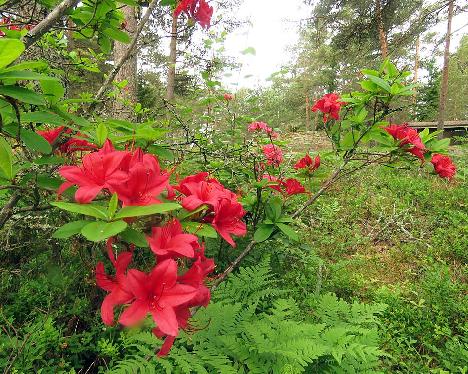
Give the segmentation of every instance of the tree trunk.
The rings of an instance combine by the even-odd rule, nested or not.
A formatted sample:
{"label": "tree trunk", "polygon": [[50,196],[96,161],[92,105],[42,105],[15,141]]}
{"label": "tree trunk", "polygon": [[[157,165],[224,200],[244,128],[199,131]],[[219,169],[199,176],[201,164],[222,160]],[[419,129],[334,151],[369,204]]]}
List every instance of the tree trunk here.
{"label": "tree trunk", "polygon": [[[115,77],[115,80],[119,82],[125,80],[128,82],[121,92],[114,101],[113,110],[115,117],[132,121],[135,117],[133,111],[129,104],[137,102],[137,48],[135,48],[128,59],[123,65]],[[137,24],[136,7],[124,6],[122,10],[124,14],[126,23],[125,30],[132,40],[137,28]],[[114,64],[116,64],[126,52],[129,44],[115,42],[113,54],[114,60]]]}
{"label": "tree trunk", "polygon": [[177,60],[177,18],[173,13],[172,20],[172,24],[170,46],[170,52],[168,64],[167,83],[167,88],[166,99],[170,101],[174,99],[175,91],[176,62]]}
{"label": "tree trunk", "polygon": [[[413,83],[416,84],[418,80],[419,61],[420,43],[420,36],[418,35],[416,42],[415,57],[414,74],[413,79]],[[416,104],[416,98],[417,100],[416,94],[417,96],[416,91],[415,94],[413,96],[413,103]]]}
{"label": "tree trunk", "polygon": [[[437,129],[443,131],[444,127],[444,122],[446,115],[446,108],[448,88],[448,78],[449,68],[450,52],[451,30],[452,20],[453,16],[454,0],[450,0],[448,10],[447,32],[446,37],[445,43],[444,58],[444,62],[442,75],[441,88],[439,100],[439,112]],[[439,138],[443,138],[443,133],[439,134]]]}
{"label": "tree trunk", "polygon": [[306,131],[309,131],[310,129],[310,103],[308,94],[306,94]]}
{"label": "tree trunk", "polygon": [[381,5],[381,0],[376,0],[375,4],[376,19],[380,45],[381,54],[383,59],[387,58],[388,54],[388,47],[386,31],[385,30],[383,21]]}

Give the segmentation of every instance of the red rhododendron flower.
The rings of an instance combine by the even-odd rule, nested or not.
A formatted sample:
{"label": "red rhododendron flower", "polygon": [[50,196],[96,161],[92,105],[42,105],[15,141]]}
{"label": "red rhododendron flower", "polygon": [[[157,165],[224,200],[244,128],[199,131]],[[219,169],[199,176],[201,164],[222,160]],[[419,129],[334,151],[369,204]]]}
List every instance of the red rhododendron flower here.
{"label": "red rhododendron flower", "polygon": [[453,178],[453,177],[456,173],[456,167],[449,156],[444,156],[440,154],[435,154],[432,156],[431,163],[433,164],[435,171],[440,177],[449,179],[449,180]]}
{"label": "red rhododendron flower", "polygon": [[129,270],[127,274],[127,289],[135,296],[135,300],[125,310],[120,317],[119,322],[125,326],[132,326],[138,323],[145,318],[150,312],[160,331],[166,335],[173,336],[177,336],[179,329],[175,308],[191,300],[197,294],[197,289],[191,286],[177,283],[177,263],[172,259],[167,259],[158,264],[149,274],[133,269]]}
{"label": "red rhododendron flower", "polygon": [[248,127],[248,131],[250,132],[254,132],[259,131],[264,132],[272,138],[275,139],[278,137],[278,133],[277,133],[270,127],[265,123],[263,122],[252,122]]}
{"label": "red rhododendron flower", "polygon": [[53,144],[57,139],[63,131],[65,127],[64,126],[60,126],[60,127],[53,128],[48,130],[40,130],[36,131],[36,133],[43,137],[49,144]]}
{"label": "red rhododendron flower", "polygon": [[284,183],[285,190],[287,194],[288,195],[292,195],[304,193],[306,192],[305,189],[301,183],[297,180],[293,178],[289,178],[291,179],[287,179]]}
{"label": "red rhododendron flower", "polygon": [[404,147],[407,152],[411,153],[422,160],[424,160],[424,154],[426,150],[424,145],[417,131],[406,124],[399,125],[395,124],[392,124],[384,128],[385,131],[391,135],[394,139],[399,140],[399,146]]}
{"label": "red rhododendron flower", "polygon": [[232,97],[234,96],[228,93],[225,93],[223,97],[224,97],[224,100],[229,101],[233,100],[234,97]]}
{"label": "red rhododendron flower", "polygon": [[[63,153],[70,153],[80,151],[89,151],[97,148],[95,145],[82,138],[86,136],[77,132],[76,136],[68,140],[63,144],[59,146],[58,150]],[[51,145],[55,143],[58,138],[62,133],[68,134],[71,132],[71,128],[64,131],[65,127],[61,126],[47,130],[40,130],[35,133],[39,134]]]}
{"label": "red rhododendron flower", "polygon": [[295,169],[307,169],[307,171],[311,173],[312,172],[316,170],[320,167],[321,160],[319,155],[316,156],[315,159],[312,159],[309,154],[306,154],[303,158],[298,161],[294,166]]}
{"label": "red rhododendron flower", "polygon": [[283,159],[283,155],[281,149],[277,146],[273,144],[268,144],[263,146],[263,153],[267,160],[267,164],[277,167],[282,163]]}
{"label": "red rhododendron flower", "polygon": [[177,17],[183,12],[187,14],[191,18],[195,20],[204,28],[210,28],[211,19],[213,12],[213,7],[209,6],[205,0],[181,0],[176,8],[174,12],[175,16]]}
{"label": "red rhododendron flower", "polygon": [[195,255],[195,251],[199,246],[197,237],[191,234],[183,233],[181,223],[175,219],[168,222],[165,226],[152,228],[152,235],[147,237],[148,244],[149,244],[152,251],[157,255],[159,260],[168,257],[184,257],[193,258]]}
{"label": "red rhododendron flower", "polygon": [[[188,320],[191,316],[190,308],[196,306],[207,306],[210,300],[211,296],[209,288],[205,286],[204,281],[207,275],[213,271],[215,266],[213,259],[207,259],[204,254],[204,247],[200,247],[197,251],[196,255],[197,259],[189,270],[183,275],[177,278],[180,283],[190,285],[197,289],[197,294],[189,301],[181,305],[174,308],[179,328],[185,329],[188,325]],[[158,356],[162,357],[168,354],[175,340],[176,336],[167,336],[158,354]],[[158,327],[153,329],[153,333],[159,338],[162,338],[166,335]]]}
{"label": "red rhododendron flower", "polygon": [[114,308],[115,306],[128,303],[132,301],[134,297],[132,293],[128,292],[125,288],[126,282],[125,273],[129,264],[132,259],[132,252],[121,252],[118,256],[114,264],[116,271],[115,277],[108,276],[105,272],[103,263],[99,262],[96,267],[96,280],[99,287],[109,292],[109,294],[105,297],[101,306],[101,315],[103,322],[107,325],[112,325],[114,320]]}
{"label": "red rhododendron flower", "polygon": [[246,213],[240,203],[227,199],[223,199],[215,210],[215,215],[211,222],[212,225],[220,235],[223,238],[232,246],[236,248],[236,244],[230,235],[243,236],[247,233],[246,224],[241,220]]}
{"label": "red rhododendron flower", "polygon": [[129,152],[115,151],[111,143],[108,139],[101,150],[96,152],[90,153],[83,157],[81,166],[64,166],[59,169],[59,174],[67,180],[60,186],[58,191],[59,195],[64,191],[73,185],[77,185],[78,189],[75,195],[75,200],[80,203],[89,203],[96,197],[98,193],[104,189],[112,190],[111,186],[119,184],[126,180],[127,174],[123,171],[119,169],[124,159],[129,156]]}
{"label": "red rhododendron flower", "polygon": [[137,149],[130,157],[127,157],[121,165],[121,169],[127,172],[127,178],[119,181],[114,179],[108,183],[110,187],[111,192],[116,192],[120,201],[126,206],[140,206],[153,204],[161,202],[156,197],[169,185],[169,175],[165,172],[161,170],[159,163],[156,157],[150,154],[144,154],[141,149]]}
{"label": "red rhododendron flower", "polygon": [[316,102],[312,108],[312,111],[315,112],[318,110],[323,113],[323,121],[326,122],[331,118],[336,119],[334,120],[339,120],[339,113],[342,106],[346,105],[346,102],[339,101],[340,97],[334,93],[329,93],[331,94],[326,94],[320,99]]}
{"label": "red rhododendron flower", "polygon": [[292,195],[299,194],[307,192],[306,191],[302,184],[297,180],[293,178],[290,178],[285,181],[269,175],[265,174],[262,179],[268,179],[271,183],[267,186],[270,188],[287,195]]}

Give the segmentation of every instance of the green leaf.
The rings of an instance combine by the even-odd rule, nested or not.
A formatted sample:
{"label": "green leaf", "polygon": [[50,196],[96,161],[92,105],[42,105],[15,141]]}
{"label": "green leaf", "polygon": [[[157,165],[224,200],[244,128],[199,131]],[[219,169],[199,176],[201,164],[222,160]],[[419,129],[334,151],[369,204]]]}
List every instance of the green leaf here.
{"label": "green leaf", "polygon": [[46,80],[40,82],[42,90],[44,94],[51,103],[54,104],[56,103],[63,98],[65,91],[65,90],[61,82],[57,80],[58,81],[52,80]]}
{"label": "green leaf", "polygon": [[130,206],[122,208],[115,216],[115,219],[127,218],[130,217],[145,216],[162,213],[182,208],[179,204],[173,203],[159,203],[161,204],[156,204],[145,206]]}
{"label": "green leaf", "polygon": [[388,82],[381,78],[373,75],[366,75],[369,80],[370,80],[378,86],[386,91],[390,93],[391,92],[391,88]]}
{"label": "green leaf", "polygon": [[120,221],[108,222],[98,221],[90,223],[83,227],[80,233],[87,239],[94,242],[104,241],[110,237],[114,236],[125,230],[128,226],[126,222],[122,220],[118,220]]}
{"label": "green leaf", "polygon": [[70,222],[62,226],[52,234],[52,238],[64,239],[80,233],[82,228],[88,224],[90,223],[90,221],[82,220],[78,220],[80,221],[76,221]]}
{"label": "green leaf", "polygon": [[126,44],[130,43],[130,38],[128,34],[120,30],[108,28],[104,30],[104,34],[108,36],[108,37],[112,39]]}
{"label": "green leaf", "polygon": [[120,238],[124,241],[128,243],[132,243],[136,245],[138,247],[145,248],[149,247],[146,237],[143,233],[136,230],[132,228],[127,227],[124,231],[119,234]]}
{"label": "green leaf", "polygon": [[[377,85],[371,81],[369,80],[363,80],[365,81],[361,81],[360,84],[361,86],[364,90],[372,92],[377,90]],[[349,102],[348,99],[347,102]]]}
{"label": "green leaf", "polygon": [[266,240],[270,237],[273,232],[275,225],[262,224],[258,226],[258,227],[254,234],[254,241],[258,243],[262,242]]}
{"label": "green leaf", "polygon": [[182,222],[181,224],[186,231],[200,237],[215,238],[219,237],[216,231],[211,225],[202,223],[194,222]]}
{"label": "green leaf", "polygon": [[45,101],[42,96],[28,89],[22,87],[11,85],[5,86],[0,86],[0,94],[6,96],[10,97],[28,104],[39,105],[44,105]]}
{"label": "green leaf", "polygon": [[46,61],[38,60],[35,61],[33,60],[29,61],[26,61],[18,63],[7,68],[2,69],[2,71],[7,72],[5,71],[23,70],[27,70],[44,69],[48,67],[48,65]]}
{"label": "green leaf", "polygon": [[59,188],[63,181],[58,178],[51,177],[47,175],[42,174],[37,176],[37,185],[41,188],[48,190],[54,191],[54,192]]}
{"label": "green leaf", "polygon": [[282,201],[280,197],[275,196],[269,200],[267,205],[265,206],[265,210],[266,216],[274,222],[276,222],[276,220],[280,218],[282,209]]}
{"label": "green leaf", "polygon": [[343,137],[340,142],[340,148],[343,150],[348,150],[354,148],[355,144],[359,138],[360,134],[359,131],[353,130],[351,130],[346,133]]}
{"label": "green leaf", "polygon": [[13,169],[13,162],[12,151],[11,147],[7,141],[2,137],[0,139],[0,168],[3,173],[8,180],[12,180],[14,176]]}
{"label": "green leaf", "polygon": [[0,68],[4,68],[14,61],[22,54],[25,49],[25,45],[21,41],[17,39],[13,39],[1,38],[0,41]]}
{"label": "green leaf", "polygon": [[277,223],[276,225],[284,234],[288,236],[288,238],[292,240],[297,241],[299,240],[298,234],[289,226],[283,223]]}
{"label": "green leaf", "polygon": [[105,207],[91,204],[82,204],[62,202],[51,202],[50,204],[60,209],[75,213],[77,213],[101,219],[107,219],[107,211]]}
{"label": "green leaf", "polygon": [[100,123],[97,128],[96,131],[96,139],[99,147],[100,146],[101,147],[104,143],[106,140],[108,136],[108,130],[104,123]]}
{"label": "green leaf", "polygon": [[162,159],[172,162],[176,159],[172,151],[166,148],[160,146],[152,145],[154,146],[150,146],[148,150],[159,158]]}
{"label": "green leaf", "polygon": [[28,148],[34,151],[36,151],[44,154],[48,154],[52,152],[52,148],[50,144],[41,136],[33,131],[26,129],[21,129],[20,135],[21,139]]}
{"label": "green leaf", "polygon": [[61,126],[65,124],[65,120],[56,114],[44,111],[37,111],[33,112],[22,113],[21,120],[24,123],[32,122],[33,123],[39,123],[48,124],[56,126]]}
{"label": "green leaf", "polygon": [[23,71],[19,70],[21,71],[14,71],[0,72],[0,80],[4,80],[8,79],[15,80],[35,80],[39,81],[50,80],[57,80],[57,78],[34,72],[28,71]]}
{"label": "green leaf", "polygon": [[113,194],[109,202],[108,209],[108,215],[109,219],[112,219],[117,209],[118,205],[118,197],[117,193],[113,193]]}

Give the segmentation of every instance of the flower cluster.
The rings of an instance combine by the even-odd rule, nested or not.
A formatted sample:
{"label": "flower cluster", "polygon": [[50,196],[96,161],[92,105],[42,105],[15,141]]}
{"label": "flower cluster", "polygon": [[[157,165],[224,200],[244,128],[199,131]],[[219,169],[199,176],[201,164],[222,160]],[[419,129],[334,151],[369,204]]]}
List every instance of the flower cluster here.
{"label": "flower cluster", "polygon": [[234,98],[234,96],[232,94],[226,93],[223,96],[224,100],[230,102],[228,101],[232,101]]}
{"label": "flower cluster", "polygon": [[277,133],[270,127],[265,123],[263,122],[252,122],[248,127],[248,131],[251,132],[263,132],[273,139],[275,139],[278,137],[278,133]]}
{"label": "flower cluster", "polygon": [[318,155],[313,159],[311,158],[309,154],[307,154],[297,162],[294,166],[295,169],[300,170],[304,170],[307,174],[311,174],[320,167],[321,160],[319,155]]}
{"label": "flower cluster", "polygon": [[316,102],[312,108],[311,108],[313,112],[320,111],[323,113],[323,122],[325,123],[331,118],[336,119],[334,120],[339,120],[339,114],[341,107],[347,104],[346,102],[340,101],[340,97],[334,93],[329,93],[331,94],[326,94]]}
{"label": "flower cluster", "polygon": [[187,16],[193,19],[197,22],[204,28],[208,29],[211,24],[211,18],[213,14],[213,8],[204,0],[181,0],[178,4],[173,14],[177,17],[183,12],[187,14]]}
{"label": "flower cluster", "polygon": [[[134,246],[114,257],[114,236],[107,241],[108,256],[115,270],[113,276],[106,274],[104,263],[100,262],[96,267],[96,279],[98,286],[108,292],[101,306],[101,318],[106,325],[114,325],[116,307],[121,306],[123,310],[118,319],[119,323],[125,326],[133,326],[142,322],[150,313],[157,326],[152,330],[157,337],[167,337],[158,355],[167,355],[180,329],[186,328],[191,315],[190,308],[209,305],[210,292],[205,284],[208,276],[215,268],[214,260],[205,257],[204,243],[199,243],[197,236],[184,232],[180,221],[170,217],[163,225],[152,228],[146,239],[155,259],[155,266],[148,273],[128,266],[132,261]],[[106,140],[103,148],[85,155],[80,166],[71,165],[60,167],[59,174],[67,180],[59,187],[59,195],[74,184],[78,187],[74,199],[80,203],[89,203],[101,193],[115,194],[123,206],[142,206],[160,203],[161,195],[166,190],[166,198],[179,201],[195,220],[201,224],[209,224],[230,244],[235,247],[232,235],[241,236],[247,234],[246,225],[242,220],[245,212],[236,195],[206,173],[200,173],[186,177],[173,187],[169,182],[169,173],[161,168],[157,158],[138,149],[131,151],[116,150],[110,140]],[[55,134],[46,133],[44,137],[52,141],[56,139]]]}
{"label": "flower cluster", "polygon": [[270,165],[274,167],[279,167],[279,166],[283,161],[283,154],[281,148],[273,144],[268,144],[263,146],[263,153],[267,161],[267,164]]}
{"label": "flower cluster", "polygon": [[[93,144],[84,139],[86,136],[78,132],[75,136],[69,139],[65,143],[58,145],[57,152],[60,153],[69,154],[74,152],[83,151],[88,151],[98,148]],[[61,134],[70,134],[72,130],[67,128],[66,131],[64,125],[59,127],[54,128],[47,130],[41,130],[37,131],[37,134],[41,135],[49,144],[54,145],[57,141]]]}
{"label": "flower cluster", "polygon": [[395,139],[399,141],[399,146],[403,148],[405,151],[410,153],[417,157],[424,162],[424,154],[426,151],[425,147],[417,131],[406,124],[406,123],[401,125],[391,124],[383,129],[388,133]]}
{"label": "flower cluster", "polygon": [[[180,330],[187,328],[189,319],[191,315],[190,307],[207,306],[211,297],[210,291],[205,284],[206,278],[214,269],[215,265],[213,260],[205,257],[203,245],[199,244],[195,235],[183,233],[180,222],[176,220],[170,220],[165,226],[153,229],[152,234],[147,239],[151,249],[155,255],[156,264],[150,272],[146,273],[136,269],[127,269],[132,259],[133,253],[128,251],[120,253],[115,260],[112,245],[113,239],[109,239],[107,245],[109,258],[115,269],[115,276],[106,275],[103,262],[98,263],[96,267],[96,280],[99,287],[108,292],[101,306],[101,315],[103,322],[107,325],[113,325],[115,319],[114,310],[117,306],[124,305],[126,306],[117,321],[125,326],[134,326],[141,323],[150,313],[156,325],[152,332],[160,338],[167,337],[158,355],[163,356],[167,354],[172,346]],[[188,269],[183,275],[179,275],[179,269],[177,259],[185,264]]]}
{"label": "flower cluster", "polygon": [[203,206],[206,207],[201,221],[211,224],[221,236],[230,244],[235,247],[235,242],[230,235],[243,236],[247,233],[246,224],[241,220],[246,213],[241,205],[237,200],[237,195],[224,187],[215,179],[209,178],[208,173],[203,172],[195,175],[184,178],[174,189],[181,193],[180,200],[183,207],[189,211],[193,211]]}
{"label": "flower cluster", "polygon": [[306,191],[304,187],[297,179],[291,178],[284,180],[275,177],[267,174],[262,177],[269,181],[268,187],[281,193],[288,196],[299,194],[306,193]]}
{"label": "flower cluster", "polygon": [[435,172],[442,178],[452,179],[456,172],[456,167],[449,156],[444,156],[440,154],[434,154],[432,157],[430,162],[433,164]]}
{"label": "flower cluster", "polygon": [[[418,132],[405,123],[400,125],[396,124],[392,124],[384,128],[385,131],[391,135],[394,139],[399,141],[399,145],[404,151],[412,154],[418,158],[423,162],[425,161],[424,155],[428,152]],[[456,172],[456,168],[450,157],[437,154],[433,154],[431,160],[435,171],[441,178],[452,179]]]}

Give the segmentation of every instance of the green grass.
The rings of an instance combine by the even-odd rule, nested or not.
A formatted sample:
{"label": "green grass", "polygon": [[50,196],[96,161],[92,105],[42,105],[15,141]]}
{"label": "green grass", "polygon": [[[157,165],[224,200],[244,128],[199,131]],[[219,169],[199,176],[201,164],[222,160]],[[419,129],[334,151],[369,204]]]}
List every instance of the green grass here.
{"label": "green grass", "polygon": [[292,274],[309,272],[315,275],[288,276],[301,293],[300,281],[308,281],[311,289],[316,289],[318,282],[321,289],[334,292],[345,298],[387,303],[388,307],[382,321],[384,348],[389,355],[383,362],[383,369],[389,372],[422,373],[437,372],[465,373],[468,369],[468,301],[467,297],[468,229],[468,192],[466,180],[468,147],[464,145],[452,148],[459,175],[452,184],[431,175],[421,174],[414,170],[398,170],[382,166],[364,171],[338,185],[311,207],[303,222],[301,231],[309,249],[310,260],[304,259],[292,270]]}

